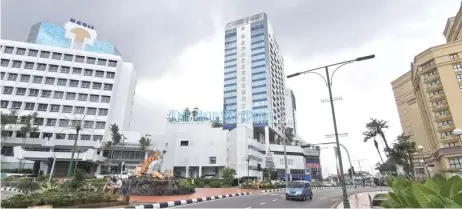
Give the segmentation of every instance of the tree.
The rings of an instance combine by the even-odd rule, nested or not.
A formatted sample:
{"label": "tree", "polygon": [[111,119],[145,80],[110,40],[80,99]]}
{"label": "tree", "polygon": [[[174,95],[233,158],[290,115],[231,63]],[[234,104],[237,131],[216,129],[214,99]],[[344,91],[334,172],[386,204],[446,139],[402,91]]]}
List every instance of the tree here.
{"label": "tree", "polygon": [[197,121],[198,118],[196,117],[198,117],[199,109],[200,108],[197,107],[193,108],[193,110],[191,114],[192,114],[192,121]]}
{"label": "tree", "polygon": [[235,178],[236,173],[235,169],[227,167],[222,170],[222,178],[224,179],[224,183],[227,185],[232,185],[234,180],[234,176]]}
{"label": "tree", "polygon": [[271,151],[269,151],[266,157],[265,164],[267,175],[268,181],[271,181],[273,178],[273,174],[276,170],[275,169],[274,159]]}
{"label": "tree", "polygon": [[189,108],[185,108],[184,112],[183,113],[183,122],[189,122],[191,117],[191,112]]}
{"label": "tree", "polygon": [[115,124],[111,124],[109,128],[111,132],[111,141],[109,141],[106,143],[106,147],[110,149],[111,149],[111,151],[109,157],[108,157],[109,159],[108,164],[109,162],[108,171],[112,170],[111,169],[111,165],[113,160],[114,154],[114,146],[119,145],[124,137],[123,135],[119,133],[119,129],[118,125],[114,123]]}
{"label": "tree", "polygon": [[370,139],[373,138],[374,145],[378,153],[382,163],[384,163],[383,159],[381,155],[380,150],[378,146],[378,142],[376,140],[375,135],[376,137],[376,132],[372,130],[370,130],[363,133],[364,137],[365,135],[364,142],[366,142]]}
{"label": "tree", "polygon": [[213,121],[212,126],[212,128],[219,128],[223,127],[223,125],[220,121],[219,117],[215,117],[217,118]]}
{"label": "tree", "polygon": [[289,127],[286,127],[285,130],[286,145],[287,143],[291,143],[293,141],[293,137],[295,137],[295,135],[293,133],[293,129]]}
{"label": "tree", "polygon": [[[1,125],[0,123],[1,131],[1,138],[2,140],[8,137],[9,131],[13,126],[17,124],[17,110],[10,110],[9,113],[5,113],[1,112],[1,121],[0,119]],[[0,144],[1,146],[1,142]]]}
{"label": "tree", "polygon": [[147,137],[150,137],[150,135],[146,134],[144,136],[140,138],[139,143],[140,147],[140,151],[144,153],[146,152],[147,148],[151,146],[151,139]]}
{"label": "tree", "polygon": [[381,137],[385,145],[385,148],[389,149],[390,148],[387,141],[383,130],[389,128],[387,124],[387,121],[375,119],[376,118],[370,118],[371,121],[366,124],[366,129],[367,127],[368,131],[375,134],[374,137],[378,135],[379,136]]}
{"label": "tree", "polygon": [[[76,149],[77,143],[79,136],[80,132],[82,129],[82,119],[78,119],[78,120],[73,121],[72,128],[75,129],[76,133],[76,136],[74,140],[73,151],[72,149],[71,159],[68,170],[68,175],[66,176],[71,176],[71,175],[73,172],[73,165],[74,157]],[[80,154],[80,149],[79,152]]]}
{"label": "tree", "polygon": [[[23,144],[26,148],[29,143],[30,135],[31,132],[36,132],[39,130],[38,126],[34,125],[34,121],[38,115],[38,113],[34,112],[34,113],[26,115],[27,116],[22,116],[21,122],[25,123],[20,127],[19,132],[20,132],[22,136],[24,136],[25,141],[23,141]],[[20,161],[20,169],[21,171],[24,164],[24,160],[22,158]]]}
{"label": "tree", "polygon": [[395,167],[395,165],[402,165],[405,171],[408,175],[413,175],[413,160],[412,162],[413,154],[417,151],[415,142],[410,141],[410,136],[403,133],[397,137],[396,143],[393,144],[392,148],[386,148],[386,150],[389,154],[389,158],[392,163],[394,163],[393,167]]}

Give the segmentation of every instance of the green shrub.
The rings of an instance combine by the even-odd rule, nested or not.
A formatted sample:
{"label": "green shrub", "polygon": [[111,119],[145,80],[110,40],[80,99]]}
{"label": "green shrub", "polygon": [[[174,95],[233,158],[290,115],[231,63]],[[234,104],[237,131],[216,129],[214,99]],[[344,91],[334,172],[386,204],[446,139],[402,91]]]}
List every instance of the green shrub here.
{"label": "green shrub", "polygon": [[197,187],[201,188],[205,187],[205,186],[204,182],[200,181],[196,183],[195,181],[196,188]]}
{"label": "green shrub", "polygon": [[179,186],[181,188],[187,188],[192,187],[191,182],[190,184],[189,180],[185,179],[180,179],[178,187]]}
{"label": "green shrub", "polygon": [[208,185],[212,188],[221,188],[222,185],[221,182],[217,181],[211,181]]}
{"label": "green shrub", "polygon": [[227,167],[222,170],[223,184],[226,185],[232,185],[232,184],[234,180],[234,176],[235,178],[236,173],[235,169]]}
{"label": "green shrub", "polygon": [[6,200],[2,200],[1,204],[2,208],[27,208],[31,206],[49,205],[53,205],[54,208],[61,207],[80,205],[86,204],[108,202],[112,202],[116,201],[117,197],[113,195],[109,195],[103,192],[92,192],[87,191],[83,192],[73,192],[69,193],[63,192],[53,192],[33,193],[26,195],[22,195],[22,194],[11,197]]}
{"label": "green shrub", "polygon": [[462,178],[456,175],[448,179],[445,175],[437,174],[423,184],[421,183],[415,182],[402,176],[396,177],[398,178],[391,177],[387,179],[387,184],[392,186],[392,192],[389,192],[387,199],[382,203],[382,207],[389,208],[462,208]]}
{"label": "green shrub", "polygon": [[28,178],[22,177],[24,178],[19,178],[17,184],[14,186],[18,189],[26,191],[34,191],[40,189],[40,185],[39,183],[34,181],[33,178]]}

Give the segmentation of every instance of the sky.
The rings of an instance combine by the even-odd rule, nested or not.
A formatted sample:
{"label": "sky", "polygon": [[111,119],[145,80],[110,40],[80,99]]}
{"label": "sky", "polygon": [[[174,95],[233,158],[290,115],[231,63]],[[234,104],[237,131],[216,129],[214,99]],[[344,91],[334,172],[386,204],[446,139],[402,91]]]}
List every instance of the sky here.
{"label": "sky", "polygon": [[[336,1],[332,0],[287,0],[283,1],[269,0],[155,0],[124,1],[118,0],[81,0],[77,1],[39,0],[1,0],[1,39],[24,41],[32,25],[41,21],[63,24],[72,18],[94,25],[100,39],[116,44],[125,61],[134,63],[138,79],[132,125],[133,130],[152,134],[163,133],[167,111],[198,107],[205,111],[221,111],[223,99],[224,30],[226,23],[266,11],[284,58],[285,75],[374,53],[377,58],[344,66],[333,77],[333,96],[344,98],[335,102],[336,113],[339,133],[349,133],[348,137],[341,137],[339,141],[348,148],[355,170],[359,170],[358,159],[362,170],[369,171],[380,159],[371,141],[364,144],[362,133],[371,117],[386,120],[390,128],[385,131],[389,144],[402,132],[399,117],[390,83],[409,70],[410,63],[415,55],[432,46],[445,43],[443,32],[447,18],[457,15],[461,0],[408,0],[404,1],[392,0],[373,1],[367,0]],[[297,104],[298,135],[308,143],[333,142],[324,136],[334,132],[330,107],[329,103],[321,103],[322,99],[328,98],[328,91],[323,80],[318,75],[308,74],[286,80],[286,84],[294,91]],[[335,172],[334,148],[324,148],[321,155],[321,162],[328,172]],[[348,165],[347,156],[342,152],[344,165]]]}

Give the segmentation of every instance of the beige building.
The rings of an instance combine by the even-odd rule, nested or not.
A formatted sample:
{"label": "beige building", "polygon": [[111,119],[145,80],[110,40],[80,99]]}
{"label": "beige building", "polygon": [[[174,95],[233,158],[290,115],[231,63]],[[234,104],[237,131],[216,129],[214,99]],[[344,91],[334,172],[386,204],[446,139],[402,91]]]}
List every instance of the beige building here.
{"label": "beige building", "polygon": [[[447,43],[442,45],[432,47],[415,56],[414,60],[411,64],[411,70],[392,82],[393,89],[402,127],[403,132],[408,135],[412,135],[412,139],[418,145],[423,145],[423,157],[426,165],[432,173],[434,172],[452,169],[462,169],[462,142],[459,136],[452,135],[452,131],[457,128],[462,128],[462,33],[460,33],[462,28],[462,6],[456,17],[449,18],[444,31]],[[416,165],[416,173],[424,173],[423,167]],[[422,155],[420,154],[415,157],[422,159]]]}

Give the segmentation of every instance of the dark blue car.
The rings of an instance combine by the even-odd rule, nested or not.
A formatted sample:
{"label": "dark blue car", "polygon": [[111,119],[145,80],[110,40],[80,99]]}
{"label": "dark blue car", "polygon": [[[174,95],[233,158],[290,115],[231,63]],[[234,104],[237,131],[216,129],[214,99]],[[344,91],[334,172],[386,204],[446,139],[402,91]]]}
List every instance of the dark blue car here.
{"label": "dark blue car", "polygon": [[288,200],[293,199],[297,199],[305,201],[308,197],[311,200],[313,198],[313,194],[311,189],[310,182],[308,181],[294,181],[289,183],[286,193],[286,199]]}

